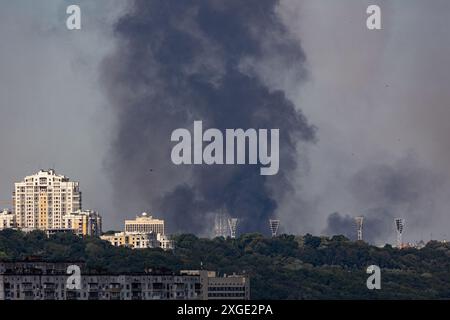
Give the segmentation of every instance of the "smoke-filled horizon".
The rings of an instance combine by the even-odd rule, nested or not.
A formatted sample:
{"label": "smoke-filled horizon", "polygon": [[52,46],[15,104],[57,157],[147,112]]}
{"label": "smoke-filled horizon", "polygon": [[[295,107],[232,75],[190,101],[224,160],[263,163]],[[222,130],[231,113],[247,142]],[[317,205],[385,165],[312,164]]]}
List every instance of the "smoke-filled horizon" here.
{"label": "smoke-filled horizon", "polygon": [[[129,201],[129,194],[136,195],[133,200],[146,206],[165,218],[170,232],[211,233],[214,214],[225,208],[231,217],[238,218],[240,232],[268,232],[268,220],[275,217],[279,197],[286,195],[292,187],[287,177],[297,168],[297,143],[314,141],[314,130],[302,113],[285,95],[282,90],[273,90],[262,81],[255,69],[256,65],[275,52],[285,63],[284,68],[291,68],[299,81],[305,77],[303,50],[298,42],[291,38],[275,11],[277,4],[276,0],[232,1],[189,1],[177,2],[137,0],[115,26],[117,45],[116,52],[105,60],[102,73],[111,106],[118,115],[117,129],[108,163],[115,189],[115,198],[119,203]],[[216,128],[224,132],[228,128],[280,129],[280,170],[276,176],[262,176],[258,165],[225,165],[175,166],[169,157],[174,143],[170,142],[171,132],[178,128],[189,128],[192,132],[192,122],[201,119],[205,128]]]}
{"label": "smoke-filled horizon", "polygon": [[[354,216],[365,215],[364,238],[375,244],[395,243],[394,217],[406,218],[405,241],[443,239],[449,235],[450,157],[448,137],[450,133],[450,36],[449,29],[450,3],[445,0],[429,2],[417,0],[380,1],[383,29],[371,32],[365,28],[366,10],[371,1],[333,0],[193,1],[78,1],[82,10],[82,31],[70,32],[65,29],[67,1],[37,2],[24,0],[1,3],[0,8],[0,37],[5,44],[0,52],[0,135],[5,138],[0,140],[0,200],[10,200],[13,183],[43,168],[53,168],[81,184],[84,208],[97,210],[103,215],[105,229],[122,229],[124,220],[145,211],[166,220],[169,231],[211,235],[215,212],[225,208],[230,215],[239,217],[238,231],[269,231],[268,218],[281,219],[280,231],[296,234],[344,234],[355,238]],[[205,128],[280,128],[280,172],[275,176],[260,176],[258,166],[174,166],[170,160],[170,133],[177,128],[192,129],[193,120],[202,120]]]}

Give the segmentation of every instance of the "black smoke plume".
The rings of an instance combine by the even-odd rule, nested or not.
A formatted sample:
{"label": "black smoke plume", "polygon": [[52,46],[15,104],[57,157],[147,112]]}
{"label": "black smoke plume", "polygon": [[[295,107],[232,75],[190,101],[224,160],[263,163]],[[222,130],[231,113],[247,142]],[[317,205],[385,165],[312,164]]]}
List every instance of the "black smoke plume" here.
{"label": "black smoke plume", "polygon": [[[258,75],[257,67],[267,58],[277,57],[279,68],[273,73],[281,73],[285,70],[295,70],[299,80],[305,77],[304,63],[305,55],[299,43],[291,39],[276,13],[278,0],[194,0],[188,1],[136,0],[114,27],[118,45],[114,53],[105,60],[102,69],[102,80],[111,105],[117,115],[117,128],[107,165],[114,184],[118,211],[121,218],[132,215],[147,208],[166,219],[168,227],[172,232],[191,232],[204,233],[211,228],[211,214],[225,208],[231,216],[239,218],[238,231],[268,231],[268,219],[276,214],[277,204],[274,193],[281,195],[292,189],[287,178],[297,166],[297,143],[315,140],[315,131],[295,105],[279,90],[271,90]],[[227,128],[280,128],[280,170],[277,176],[261,176],[258,165],[175,166],[171,162],[170,153],[173,145],[170,141],[171,132],[178,128],[192,129],[193,120],[202,120],[204,129],[212,127],[223,130]]]}

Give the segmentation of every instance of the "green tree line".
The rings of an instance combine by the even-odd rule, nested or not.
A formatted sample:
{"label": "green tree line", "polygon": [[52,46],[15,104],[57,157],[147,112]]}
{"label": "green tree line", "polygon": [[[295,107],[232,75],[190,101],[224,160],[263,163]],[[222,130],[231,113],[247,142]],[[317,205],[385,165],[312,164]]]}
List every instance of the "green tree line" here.
{"label": "green tree line", "polygon": [[[409,248],[400,250],[387,245],[382,248],[376,247],[360,241],[351,241],[342,236],[326,237],[282,235],[274,238],[268,238],[258,234],[245,234],[235,239],[216,238],[212,239],[199,238],[191,234],[174,235],[175,250],[147,249],[133,250],[129,248],[112,246],[109,242],[93,237],[79,237],[72,234],[57,234],[47,237],[41,230],[28,233],[12,230],[2,230],[0,234],[0,260],[22,260],[33,256],[49,261],[84,261],[91,272],[142,272],[147,269],[176,272],[183,269],[205,269],[217,271],[221,274],[244,273],[249,275],[251,286],[251,298],[256,299],[450,299],[450,244],[431,241],[422,249]],[[368,290],[366,286],[367,275],[366,268],[373,263],[381,268],[381,290]]]}

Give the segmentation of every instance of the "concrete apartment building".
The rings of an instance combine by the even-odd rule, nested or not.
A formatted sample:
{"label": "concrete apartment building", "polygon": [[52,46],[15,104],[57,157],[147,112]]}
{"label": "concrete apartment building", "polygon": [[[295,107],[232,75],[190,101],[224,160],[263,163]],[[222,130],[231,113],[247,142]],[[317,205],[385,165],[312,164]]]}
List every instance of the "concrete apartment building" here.
{"label": "concrete apartment building", "polygon": [[39,229],[43,230],[50,229],[63,229],[64,216],[81,209],[82,200],[78,182],[71,181],[65,176],[56,174],[54,170],[40,170],[38,173],[25,177],[23,181],[15,183],[13,196],[14,212],[16,216],[18,228],[25,230],[25,231]]}
{"label": "concrete apartment building", "polygon": [[63,229],[68,229],[73,231],[76,235],[83,236],[100,236],[102,228],[102,220],[100,216],[97,212],[90,210],[77,210],[77,211],[63,216]]}
{"label": "concrete apartment building", "polygon": [[49,235],[59,232],[72,232],[81,236],[99,236],[101,233],[102,221],[101,217],[97,212],[90,210],[82,210],[82,200],[78,182],[71,181],[65,176],[56,174],[55,170],[40,170],[38,173],[25,177],[23,181],[15,183],[13,195],[13,200],[14,212],[10,214],[2,214],[0,218],[0,228],[13,228],[5,226],[2,227],[1,222],[7,225],[6,220],[15,221],[14,227],[26,232],[36,230],[43,230]]}
{"label": "concrete apartment building", "polygon": [[199,299],[206,300],[250,300],[250,281],[248,277],[236,274],[220,277],[217,276],[215,271],[199,270],[182,270],[180,274],[200,276],[199,277],[202,289],[199,296]]}
{"label": "concrete apartment building", "polygon": [[71,265],[79,265],[83,271],[85,266],[80,262],[74,262],[52,263],[36,261],[24,261],[20,262],[0,262],[0,300],[155,300],[191,300],[220,298],[215,294],[220,292],[220,297],[232,299],[250,299],[248,278],[244,276],[216,277],[215,272],[199,270],[186,270],[178,274],[170,273],[159,274],[150,272],[131,274],[92,274],[81,272],[80,289],[68,289],[68,279],[67,268]]}
{"label": "concrete apartment building", "polygon": [[12,228],[17,228],[17,222],[15,214],[13,214],[10,210],[6,209],[0,211],[0,230]]}

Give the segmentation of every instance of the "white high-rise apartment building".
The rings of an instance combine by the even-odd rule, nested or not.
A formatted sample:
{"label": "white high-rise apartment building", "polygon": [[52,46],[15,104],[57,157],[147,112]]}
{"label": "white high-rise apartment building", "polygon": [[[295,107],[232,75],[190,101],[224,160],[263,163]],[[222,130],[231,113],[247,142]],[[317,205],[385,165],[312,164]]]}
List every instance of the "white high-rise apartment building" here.
{"label": "white high-rise apartment building", "polygon": [[68,214],[75,212],[81,209],[81,193],[79,189],[79,183],[71,181],[65,176],[56,174],[54,170],[40,170],[38,173],[25,177],[23,181],[15,183],[15,190],[13,194],[14,208],[18,227],[25,230],[30,230],[39,229],[43,230],[50,229],[60,229],[64,227],[63,217]]}

